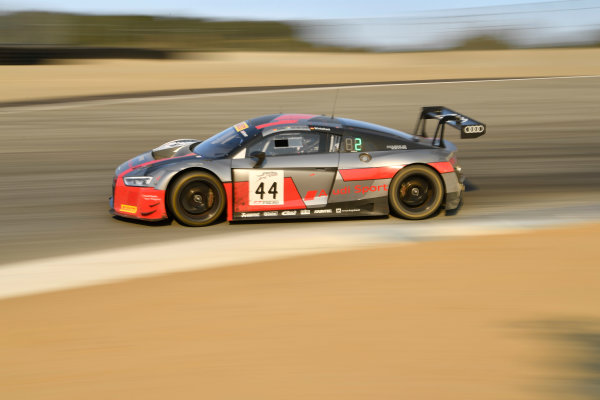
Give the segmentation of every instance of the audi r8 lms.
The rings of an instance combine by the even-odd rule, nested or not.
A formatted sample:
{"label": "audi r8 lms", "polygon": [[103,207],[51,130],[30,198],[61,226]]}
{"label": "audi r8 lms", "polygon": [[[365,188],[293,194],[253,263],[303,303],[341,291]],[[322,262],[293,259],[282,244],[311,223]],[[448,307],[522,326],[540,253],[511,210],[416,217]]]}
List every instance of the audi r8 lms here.
{"label": "audi r8 lms", "polygon": [[[228,221],[272,219],[375,216],[394,214],[405,219],[424,219],[437,214],[441,209],[450,210],[458,208],[464,191],[463,176],[456,155],[457,147],[444,138],[445,126],[460,130],[461,138],[476,138],[487,132],[484,124],[441,106],[423,107],[413,134],[357,120],[306,114],[281,114],[264,116],[240,122],[203,141],[194,139],[176,139],[121,164],[116,170],[110,202],[111,213],[118,216],[151,221],[173,218],[183,225],[200,226],[211,224],[225,214]],[[434,134],[427,134],[426,122],[434,119]]]}

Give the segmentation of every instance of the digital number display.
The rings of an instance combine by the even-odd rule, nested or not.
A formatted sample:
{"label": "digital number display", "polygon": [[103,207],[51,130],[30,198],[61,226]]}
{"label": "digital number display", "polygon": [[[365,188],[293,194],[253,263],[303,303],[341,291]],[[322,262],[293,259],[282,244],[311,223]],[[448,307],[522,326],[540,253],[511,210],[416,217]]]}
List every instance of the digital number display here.
{"label": "digital number display", "polygon": [[362,151],[362,139],[360,138],[346,138],[345,141],[345,150],[348,152],[355,152]]}
{"label": "digital number display", "polygon": [[362,139],[360,138],[355,138],[354,141],[354,150],[357,151],[361,151],[362,149]]}

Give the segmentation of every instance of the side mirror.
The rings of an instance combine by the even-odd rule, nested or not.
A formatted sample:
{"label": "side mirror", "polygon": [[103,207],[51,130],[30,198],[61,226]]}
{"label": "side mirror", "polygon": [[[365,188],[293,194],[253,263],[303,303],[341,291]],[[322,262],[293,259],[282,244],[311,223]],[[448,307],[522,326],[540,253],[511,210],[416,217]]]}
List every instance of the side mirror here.
{"label": "side mirror", "polygon": [[263,152],[254,152],[249,156],[257,160],[255,166],[254,164],[253,168],[259,168],[263,163],[265,159],[266,154]]}

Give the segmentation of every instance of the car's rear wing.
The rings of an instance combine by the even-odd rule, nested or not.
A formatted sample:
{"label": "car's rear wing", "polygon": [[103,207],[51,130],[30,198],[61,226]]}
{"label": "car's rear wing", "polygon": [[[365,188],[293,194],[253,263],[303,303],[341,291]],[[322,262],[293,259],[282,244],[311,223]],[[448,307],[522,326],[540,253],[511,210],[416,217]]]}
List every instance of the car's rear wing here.
{"label": "car's rear wing", "polygon": [[486,130],[485,124],[474,120],[466,116],[449,109],[442,106],[428,106],[423,107],[415,129],[414,134],[418,136],[427,137],[426,130],[426,121],[429,119],[436,119],[438,122],[433,139],[432,143],[440,147],[445,147],[444,142],[444,137],[445,125],[449,125],[452,127],[461,131],[461,139],[476,138],[485,134]]}

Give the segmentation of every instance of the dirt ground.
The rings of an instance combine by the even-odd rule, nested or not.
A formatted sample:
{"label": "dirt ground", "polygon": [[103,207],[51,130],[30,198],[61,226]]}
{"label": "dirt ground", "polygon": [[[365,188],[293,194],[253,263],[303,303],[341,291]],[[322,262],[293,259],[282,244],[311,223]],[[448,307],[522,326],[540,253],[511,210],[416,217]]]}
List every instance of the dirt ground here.
{"label": "dirt ground", "polygon": [[0,66],[0,102],[23,101],[27,100],[162,90],[249,86],[387,81],[435,79],[581,75],[600,74],[600,49],[561,49],[431,52],[387,54],[347,53],[221,53],[197,54],[188,59],[164,61],[150,60],[121,60],[83,61],[50,65],[24,66]]}
{"label": "dirt ground", "polygon": [[119,398],[142,399],[186,398],[233,399],[577,399],[598,398],[600,381],[596,365],[600,349],[600,278],[598,241],[600,224],[594,224],[526,233],[394,246],[358,251],[314,256],[178,274],[0,301],[0,399],[96,399]]}

